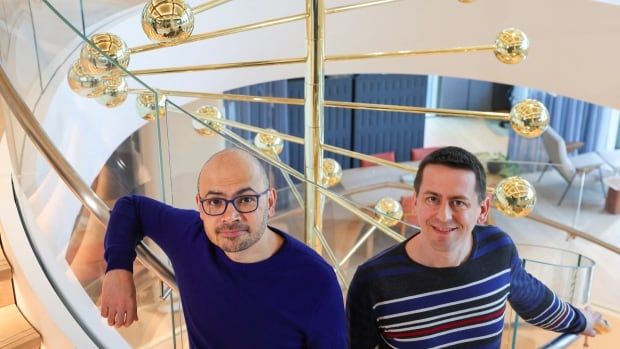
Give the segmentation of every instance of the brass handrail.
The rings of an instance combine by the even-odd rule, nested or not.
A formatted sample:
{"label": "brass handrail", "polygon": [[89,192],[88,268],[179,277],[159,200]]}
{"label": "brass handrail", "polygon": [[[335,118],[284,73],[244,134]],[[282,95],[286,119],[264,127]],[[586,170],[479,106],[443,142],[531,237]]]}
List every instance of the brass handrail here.
{"label": "brass handrail", "polygon": [[533,213],[530,213],[527,218],[561,230],[567,233],[571,237],[577,237],[591,242],[615,253],[620,255],[620,248],[604,241],[589,234],[558,222],[541,216]]}
{"label": "brass handrail", "polygon": [[[0,93],[13,113],[28,137],[66,185],[93,216],[106,227],[110,218],[110,209],[101,199],[83,180],[54,144],[28,107],[11,84],[3,68],[0,66]],[[137,256],[140,261],[161,280],[173,289],[178,292],[178,286],[173,271],[161,262],[142,240],[136,247]]]}

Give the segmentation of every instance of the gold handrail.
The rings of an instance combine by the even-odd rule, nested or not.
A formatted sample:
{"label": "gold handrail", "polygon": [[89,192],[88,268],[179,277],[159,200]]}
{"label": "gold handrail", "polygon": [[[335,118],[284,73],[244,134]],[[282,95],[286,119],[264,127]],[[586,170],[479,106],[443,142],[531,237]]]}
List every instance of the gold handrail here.
{"label": "gold handrail", "polygon": [[[110,218],[110,209],[92,189],[88,186],[56,147],[28,107],[11,84],[3,68],[0,66],[0,93],[15,116],[25,133],[67,186],[81,202],[103,225],[107,226]],[[178,287],[175,276],[171,269],[162,263],[142,240],[136,247],[137,257],[143,265],[156,274],[159,279],[178,292]]]}

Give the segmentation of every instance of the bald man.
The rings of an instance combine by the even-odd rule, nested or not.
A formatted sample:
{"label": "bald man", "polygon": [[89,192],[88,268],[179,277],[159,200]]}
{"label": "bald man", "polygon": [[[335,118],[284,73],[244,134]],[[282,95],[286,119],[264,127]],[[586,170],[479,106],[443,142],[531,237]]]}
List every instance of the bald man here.
{"label": "bald man", "polygon": [[101,313],[111,326],[128,326],[137,320],[136,295],[132,272],[136,244],[146,235],[156,242],[170,258],[177,277],[191,348],[347,348],[347,336],[342,295],[333,270],[318,254],[286,233],[268,225],[267,220],[275,214],[276,191],[270,187],[266,174],[258,160],[242,150],[230,148],[216,154],[205,163],[198,178],[197,211],[177,209],[146,197],[134,196],[120,198],[113,209],[105,240],[105,256],[107,268],[103,283]]}

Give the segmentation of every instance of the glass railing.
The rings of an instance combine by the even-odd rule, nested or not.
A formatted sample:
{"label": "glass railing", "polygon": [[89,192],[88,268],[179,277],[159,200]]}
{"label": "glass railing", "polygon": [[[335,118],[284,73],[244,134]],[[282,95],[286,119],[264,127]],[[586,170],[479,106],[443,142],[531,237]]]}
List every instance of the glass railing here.
{"label": "glass railing", "polygon": [[[557,248],[532,245],[519,245],[518,248],[523,266],[527,272],[542,282],[548,287],[561,299],[581,309],[589,304],[591,292],[593,275],[595,264],[593,260],[578,253]],[[506,348],[539,348],[551,342],[558,337],[557,333],[550,332],[529,324],[520,318],[511,308],[506,315],[506,325],[508,329],[512,329],[510,337],[506,336]]]}

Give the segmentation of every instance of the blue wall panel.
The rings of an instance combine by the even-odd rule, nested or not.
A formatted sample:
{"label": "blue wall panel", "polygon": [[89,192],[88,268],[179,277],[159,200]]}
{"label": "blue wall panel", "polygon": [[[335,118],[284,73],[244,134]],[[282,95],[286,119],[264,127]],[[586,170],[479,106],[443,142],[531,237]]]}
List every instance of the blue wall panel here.
{"label": "blue wall panel", "polygon": [[[353,116],[353,150],[366,154],[370,154],[391,151],[396,151],[396,161],[406,161],[410,159],[410,149],[418,147],[422,147],[424,143],[424,114],[413,114],[363,110],[355,110]],[[359,75],[354,78],[354,101],[359,102],[400,105],[409,106],[425,106],[427,89],[427,76],[399,75]],[[358,166],[359,161],[355,160],[353,166]]]}

